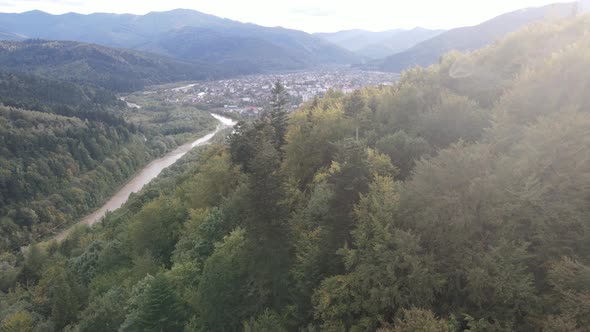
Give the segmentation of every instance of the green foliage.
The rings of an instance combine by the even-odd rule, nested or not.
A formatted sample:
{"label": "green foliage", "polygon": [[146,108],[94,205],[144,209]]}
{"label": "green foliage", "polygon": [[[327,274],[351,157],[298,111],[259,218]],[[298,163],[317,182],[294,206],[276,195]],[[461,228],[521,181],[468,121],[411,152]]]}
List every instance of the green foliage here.
{"label": "green foliage", "polygon": [[[31,233],[38,238],[51,232],[53,228],[62,224],[69,218],[81,216],[102,201],[115,186],[129,176],[149,158],[149,152],[142,146],[139,136],[130,133],[124,126],[106,126],[102,123],[23,110],[0,108],[0,138],[4,143],[2,149],[0,180],[0,199],[3,203],[0,213],[12,219],[23,231]],[[1,249],[11,249],[27,243],[17,242]]]}
{"label": "green foliage", "polygon": [[141,91],[124,97],[126,103],[133,103],[140,106],[140,108],[134,107],[132,108],[128,107],[124,109],[124,117],[126,121],[135,125],[148,137],[153,138],[147,142],[154,150],[158,150],[162,155],[169,149],[185,143],[194,140],[215,129],[217,122],[210,114],[198,108],[194,104],[188,103],[172,103],[169,101],[171,97],[166,91],[157,91],[151,94],[145,94]]}
{"label": "green foliage", "polygon": [[377,177],[366,196],[362,197],[355,212],[356,218],[356,226],[352,233],[352,248],[345,248],[341,250],[348,274],[331,277],[324,280],[314,295],[315,313],[324,323],[323,327],[328,330],[373,330],[396,315],[402,309],[416,306],[425,307],[433,303],[436,291],[440,289],[443,281],[442,277],[435,272],[432,257],[424,252],[419,243],[419,239],[412,234],[396,228],[395,213],[399,199],[399,195],[391,179],[381,177]]}
{"label": "green foliage", "polygon": [[19,269],[17,266],[16,256],[10,253],[4,253],[0,255],[0,291],[6,292],[16,284],[19,273]]}
{"label": "green foliage", "polygon": [[272,88],[271,103],[272,109],[270,113],[270,123],[274,130],[275,135],[274,139],[275,147],[279,152],[281,149],[285,143],[285,137],[288,125],[287,120],[287,102],[288,102],[286,89],[280,81],[276,81]]}
{"label": "green foliage", "polygon": [[139,304],[137,310],[137,323],[130,329],[140,331],[179,331],[184,325],[185,314],[183,306],[173,288],[172,289],[169,281],[162,275],[158,275],[149,283],[144,291],[143,298]]}
{"label": "green foliage", "polygon": [[245,232],[241,229],[236,229],[217,246],[212,256],[206,261],[197,295],[197,307],[200,327],[204,331],[215,330],[219,331],[239,329],[242,323],[257,310],[251,306],[254,300],[244,285],[248,280],[248,271]]}
{"label": "green foliage", "polygon": [[336,151],[335,146],[329,143],[336,142],[346,137],[350,137],[353,132],[352,126],[349,119],[345,119],[341,109],[336,107],[330,107],[329,102],[325,100],[321,102],[328,108],[324,110],[321,106],[308,110],[303,110],[295,113],[291,116],[289,129],[287,133],[287,140],[288,144],[285,148],[286,155],[283,164],[283,169],[288,177],[298,182],[301,187],[304,187],[312,181],[316,173],[321,167],[329,167]]}
{"label": "green foliage", "polygon": [[378,150],[388,155],[391,159],[391,162],[400,169],[399,179],[405,179],[409,176],[417,161],[424,157],[428,157],[431,150],[429,143],[424,139],[420,137],[412,137],[408,135],[402,129],[394,134],[385,136],[377,141],[376,146]]}
{"label": "green foliage", "polygon": [[96,274],[96,269],[97,269],[103,245],[100,241],[94,241],[88,246],[83,254],[79,256],[74,258],[70,261],[72,266],[71,267],[78,277],[85,283],[90,282]]}
{"label": "green foliage", "polygon": [[33,283],[37,281],[41,278],[42,272],[44,268],[46,257],[46,253],[39,246],[35,245],[31,245],[28,249],[25,255],[25,259],[23,265],[19,275],[19,279],[24,283]]}
{"label": "green foliage", "polygon": [[590,275],[590,268],[587,266],[570,258],[564,257],[551,265],[548,272],[548,281],[552,289],[549,293],[550,298],[554,305],[553,310],[558,316],[545,319],[543,327],[549,330],[555,330],[561,326],[570,326],[571,331],[578,330],[590,324],[590,300],[589,302],[590,288],[588,282]]}
{"label": "green foliage", "polygon": [[146,205],[133,221],[130,225],[130,237],[134,252],[139,256],[148,254],[159,262],[166,265],[170,264],[170,262],[175,245],[179,238],[182,225],[188,218],[187,211],[177,201],[165,198],[161,198]]}
{"label": "green foliage", "polygon": [[213,252],[215,247],[215,243],[221,241],[225,235],[229,232],[227,225],[224,225],[224,217],[220,209],[215,208],[211,211],[203,211],[199,213],[194,213],[190,220],[185,224],[185,230],[176,245],[175,252],[175,262],[195,262],[202,265]]}
{"label": "green foliage", "polygon": [[449,323],[439,319],[429,310],[419,309],[413,308],[415,309],[408,309],[403,311],[403,318],[397,320],[394,327],[385,327],[378,330],[380,332],[455,332],[456,330]]}
{"label": "green foliage", "polygon": [[196,176],[189,180],[185,181],[182,185],[183,195],[183,199],[188,202],[191,209],[202,209],[219,205],[223,199],[230,195],[240,182],[243,182],[242,174],[239,171],[230,161],[230,155],[224,150],[221,151],[213,150],[219,153],[209,157],[206,162],[200,165]]}
{"label": "green foliage", "polygon": [[284,332],[288,331],[284,326],[281,320],[281,318],[277,313],[270,310],[266,308],[263,313],[256,317],[256,319],[252,318],[248,321],[244,323],[243,332]]}
{"label": "green foliage", "polygon": [[4,41],[0,44],[0,66],[23,72],[29,72],[46,77],[83,84],[89,84],[120,92],[139,90],[146,86],[173,81],[184,81],[192,79],[202,79],[206,77],[205,70],[211,74],[215,71],[197,65],[191,64],[152,54],[69,41],[47,41],[38,39],[20,42]]}
{"label": "green foliage", "polygon": [[20,311],[11,315],[4,320],[1,326],[3,332],[33,332],[33,321],[31,316],[28,312],[24,311]]}
{"label": "green foliage", "polygon": [[[277,130],[270,117],[238,125],[226,144],[207,147],[190,154],[95,227],[77,229],[66,242],[0,256],[1,285],[6,293],[0,293],[0,319],[4,322],[21,312],[29,313],[30,320],[20,314],[15,321],[46,328],[91,330],[286,331],[585,331],[589,325],[590,235],[590,119],[588,97],[588,18],[578,18],[527,29],[472,54],[449,54],[433,67],[405,72],[396,86],[365,89],[348,96],[332,90],[289,116],[284,145],[276,146]],[[0,227],[13,243],[29,241],[27,228],[35,229],[46,216],[37,207],[22,204],[0,220]],[[94,163],[92,144],[72,144],[79,168]],[[42,123],[89,127],[92,121],[42,114]],[[26,116],[12,115],[9,131],[19,126],[35,133]],[[75,189],[71,197],[85,196]]]}
{"label": "green foliage", "polygon": [[48,315],[48,316],[57,329],[62,329],[71,324],[76,322],[81,308],[84,296],[84,289],[78,282],[75,275],[70,270],[66,268],[64,262],[58,258],[53,261],[51,265],[44,273],[37,286],[34,290],[34,303],[39,307],[40,311]]}
{"label": "green foliage", "polygon": [[124,308],[126,299],[126,295],[123,289],[117,286],[115,286],[107,292],[93,301],[89,303],[85,310],[80,313],[80,320],[77,326],[76,325],[77,330],[87,332],[97,332],[117,329],[122,324],[125,319],[125,312]]}
{"label": "green foliage", "polygon": [[[215,121],[209,114],[190,108],[168,108],[158,104],[145,110],[130,110],[124,107],[114,94],[95,86],[59,81],[30,74],[0,72],[0,100],[6,107],[0,106],[0,217],[0,233],[3,239],[0,243],[0,251],[12,251],[53,234],[68,223],[85,215],[104,202],[107,197],[148,161],[193,138],[205,129],[212,129]],[[166,114],[170,117],[164,120],[165,124],[153,124],[149,121],[161,114]]]}

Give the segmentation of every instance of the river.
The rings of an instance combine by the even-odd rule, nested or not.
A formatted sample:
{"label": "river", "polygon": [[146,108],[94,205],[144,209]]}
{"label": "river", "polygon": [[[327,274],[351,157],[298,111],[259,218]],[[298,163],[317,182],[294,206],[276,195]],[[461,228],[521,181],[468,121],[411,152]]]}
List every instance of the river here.
{"label": "river", "polygon": [[159,159],[152,161],[124,186],[107,201],[103,206],[74,225],[55,236],[53,239],[57,241],[62,241],[69,235],[76,226],[83,224],[88,225],[92,225],[100,221],[108,211],[113,211],[121,207],[128,199],[131,193],[137,192],[159,175],[164,169],[172,165],[192,149],[206,144],[221,130],[235,125],[235,122],[231,119],[214,114],[210,114],[220,122],[216,130],[192,142],[183,145]]}

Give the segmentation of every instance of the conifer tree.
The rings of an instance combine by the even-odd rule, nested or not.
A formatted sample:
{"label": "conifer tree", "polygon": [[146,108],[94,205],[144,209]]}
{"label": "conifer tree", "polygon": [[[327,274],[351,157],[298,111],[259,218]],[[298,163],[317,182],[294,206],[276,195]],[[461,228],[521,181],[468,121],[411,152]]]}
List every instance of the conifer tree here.
{"label": "conifer tree", "polygon": [[148,287],[144,298],[144,302],[139,306],[138,325],[139,330],[144,331],[178,331],[183,329],[185,317],[183,306],[174,290],[167,279],[162,275],[158,275],[152,281]]}
{"label": "conifer tree", "polygon": [[288,116],[287,113],[287,104],[288,102],[286,88],[278,79],[274,84],[272,91],[271,103],[272,109],[270,115],[271,124],[275,131],[274,143],[277,150],[281,151],[281,147],[285,144],[285,135],[287,131]]}

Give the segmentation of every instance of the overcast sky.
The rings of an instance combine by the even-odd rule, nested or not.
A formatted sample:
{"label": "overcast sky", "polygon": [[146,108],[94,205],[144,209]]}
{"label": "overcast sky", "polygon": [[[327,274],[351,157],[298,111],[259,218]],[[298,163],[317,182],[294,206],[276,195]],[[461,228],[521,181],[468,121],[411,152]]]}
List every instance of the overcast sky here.
{"label": "overcast sky", "polygon": [[506,12],[533,6],[538,6],[561,1],[558,0],[383,0],[206,0],[37,0],[0,0],[0,12],[21,12],[36,9],[56,14],[69,12],[88,13],[100,12],[144,14],[151,11],[162,11],[179,8],[192,9],[227,18],[244,22],[250,22],[266,26],[281,26],[311,32],[327,32],[358,28],[376,31],[398,28],[412,28],[416,26],[431,28],[450,28],[476,24]]}

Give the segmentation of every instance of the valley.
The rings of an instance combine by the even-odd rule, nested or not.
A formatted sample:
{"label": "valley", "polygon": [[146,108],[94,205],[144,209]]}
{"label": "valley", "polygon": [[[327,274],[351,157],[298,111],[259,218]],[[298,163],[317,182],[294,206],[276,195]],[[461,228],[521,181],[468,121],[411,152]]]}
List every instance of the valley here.
{"label": "valley", "polygon": [[588,332],[590,324],[590,43],[590,0],[562,3],[541,0],[479,3],[460,1],[334,3],[290,0],[274,4],[261,0],[184,3],[191,9],[178,9],[180,1],[153,2],[0,0],[0,61],[0,332],[211,332],[222,331],[257,332],[512,332]]}
{"label": "valley", "polygon": [[79,222],[71,226],[67,229],[54,236],[51,240],[62,241],[77,227],[81,225],[91,226],[99,221],[108,213],[116,210],[126,203],[130,195],[139,191],[146,185],[160,174],[163,170],[172,165],[195,147],[202,146],[209,143],[212,138],[218,133],[223,130],[231,127],[237,123],[229,118],[214,114],[210,114],[219,122],[215,130],[200,138],[192,142],[182,145],[158,159],[152,161],[140,171],[108,200],[102,207],[84,218]]}
{"label": "valley", "polygon": [[170,84],[153,87],[148,87],[146,91],[140,91],[125,97],[125,101],[133,107],[138,104],[147,106],[158,105],[161,109],[165,105],[175,105],[175,107],[194,107],[205,110],[249,117],[254,117],[258,116],[267,109],[270,101],[272,85],[277,81],[284,82],[290,110],[295,110],[302,104],[324,96],[331,90],[349,93],[362,88],[373,86],[392,86],[400,76],[396,74],[383,72],[371,72],[348,68],[337,67],[331,68],[290,72],[241,76],[219,80],[200,81],[193,83],[186,83]]}

